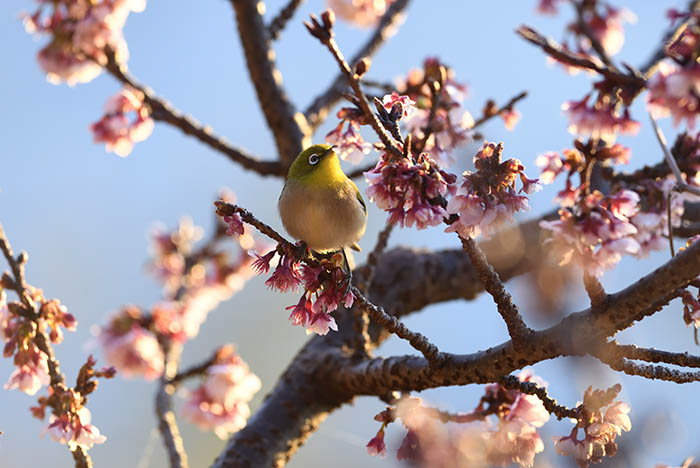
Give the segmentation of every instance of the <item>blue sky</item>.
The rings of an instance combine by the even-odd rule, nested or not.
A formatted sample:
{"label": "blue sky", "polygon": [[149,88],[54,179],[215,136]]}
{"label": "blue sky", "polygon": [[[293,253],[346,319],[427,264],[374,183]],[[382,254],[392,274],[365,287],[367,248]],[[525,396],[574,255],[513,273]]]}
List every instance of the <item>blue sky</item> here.
{"label": "blue sky", "polygon": [[[34,58],[44,41],[26,34],[17,16],[35,5],[30,0],[14,0],[0,4],[0,41],[5,45],[4,66],[0,68],[0,100],[4,109],[2,165],[0,172],[0,218],[15,248],[29,251],[28,280],[51,296],[60,298],[79,319],[79,327],[56,351],[71,381],[86,354],[95,352],[91,330],[122,303],[149,305],[159,299],[159,286],[144,274],[147,251],[146,233],[156,220],[173,226],[181,216],[189,215],[208,230],[213,222],[211,201],[219,188],[227,185],[237,193],[240,203],[277,228],[282,228],[275,209],[281,181],[257,177],[170,127],[158,124],[152,136],[124,160],[92,143],[88,125],[99,118],[104,100],[119,90],[118,82],[104,74],[90,84],[72,87],[47,84]],[[560,108],[563,101],[582,98],[590,89],[590,78],[583,74],[572,78],[546,63],[542,53],[515,36],[514,29],[523,22],[557,38],[572,13],[565,7],[557,18],[535,16],[535,0],[476,2],[443,0],[413,2],[401,31],[375,58],[368,76],[384,80],[396,78],[434,54],[452,65],[471,92],[465,104],[477,116],[487,97],[503,102],[524,89],[530,96],[518,106],[524,118],[511,133],[498,120],[484,127],[485,138],[504,142],[506,156],[522,159],[532,177],[534,159],[542,152],[572,145]],[[174,2],[150,0],[144,13],[130,15],[125,31],[131,54],[128,67],[139,80],[234,143],[266,158],[274,154],[274,143],[260,113],[245,68],[230,5],[226,1]],[[656,462],[680,463],[685,456],[697,453],[698,411],[693,405],[699,384],[680,386],[614,374],[584,359],[541,363],[536,368],[562,403],[574,405],[589,384],[623,383],[623,397],[632,403],[633,432],[625,437],[634,442],[633,459],[617,458],[613,466],[653,466]],[[185,365],[207,357],[213,345],[232,341],[263,382],[263,390],[253,402],[254,410],[306,337],[301,329],[289,326],[283,308],[296,299],[267,291],[259,278],[209,316],[199,337],[186,346]],[[166,462],[156,434],[152,406],[153,383],[118,379],[105,383],[89,401],[95,423],[109,439],[91,452],[98,467],[165,467]],[[301,467],[332,463],[337,467],[391,466],[393,461],[368,458],[363,447],[378,428],[372,417],[383,407],[378,400],[364,398],[330,416],[288,466]],[[408,319],[408,326],[429,336],[446,351],[470,352],[502,342],[508,335],[489,297],[474,301],[434,305]],[[323,10],[322,0],[306,1],[274,48],[290,98],[302,109],[338,73],[331,58],[306,32],[300,21],[309,13]],[[25,467],[30,452],[33,466],[73,466],[67,450],[46,438],[38,439],[43,424],[28,417],[33,398],[18,392],[0,394],[0,467]],[[656,46],[667,24],[663,14],[668,7],[682,7],[680,1],[628,2],[638,16],[637,24],[629,25],[621,59],[632,64],[642,64]],[[621,336],[619,341],[672,350],[695,350],[691,334],[682,323],[680,307],[676,304]],[[640,101],[632,110],[643,125],[638,136],[619,140],[632,148],[632,167],[655,162],[661,158]],[[664,251],[644,261],[626,260],[602,280],[609,291],[619,290],[668,258]],[[216,437],[181,424],[193,466],[208,466],[223,445]],[[456,238],[437,228],[421,231],[403,230],[391,238],[391,245],[404,244],[433,248],[458,247]],[[425,399],[451,409],[468,410],[476,405],[481,386],[426,391]],[[545,430],[546,451],[538,466],[567,466],[566,460],[553,454],[548,436],[568,433],[569,423],[552,423]],[[545,327],[528,304],[526,281],[514,280],[508,285],[533,326]],[[369,32],[340,26],[337,40],[348,57]],[[549,209],[555,187],[531,196],[532,217]],[[367,251],[386,218],[373,208],[363,245]],[[391,339],[378,352],[384,355],[413,352],[406,344]],[[572,292],[572,311],[586,307],[580,289]],[[11,364],[0,360],[0,377],[11,373]],[[390,449],[400,443],[399,432],[389,432]],[[467,162],[476,148],[470,145],[459,154]],[[267,12],[276,12],[284,2],[270,1]],[[314,140],[319,141],[331,125],[325,125]],[[663,122],[670,140],[675,131]],[[661,426],[666,435],[653,434]]]}

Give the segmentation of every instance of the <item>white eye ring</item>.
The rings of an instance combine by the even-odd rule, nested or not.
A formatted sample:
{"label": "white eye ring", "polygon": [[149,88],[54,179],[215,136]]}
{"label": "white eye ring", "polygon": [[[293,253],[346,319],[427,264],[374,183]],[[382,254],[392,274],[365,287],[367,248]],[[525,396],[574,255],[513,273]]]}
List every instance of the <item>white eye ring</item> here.
{"label": "white eye ring", "polygon": [[309,157],[308,161],[310,165],[315,165],[320,161],[320,157],[316,154],[311,154]]}

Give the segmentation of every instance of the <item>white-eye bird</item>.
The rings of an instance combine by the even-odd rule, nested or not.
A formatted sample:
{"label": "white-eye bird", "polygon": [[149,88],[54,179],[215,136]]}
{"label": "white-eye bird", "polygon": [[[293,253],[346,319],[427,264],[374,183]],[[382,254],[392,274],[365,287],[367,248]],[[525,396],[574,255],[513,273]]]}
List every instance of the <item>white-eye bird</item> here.
{"label": "white-eye bird", "polygon": [[341,168],[338,156],[330,145],[313,145],[301,152],[290,167],[278,204],[278,208],[284,227],[291,236],[298,240],[304,241],[309,248],[320,253],[335,251],[341,251],[345,254],[344,246],[360,250],[357,243],[365,232],[367,217],[366,205],[355,183],[345,175]]}

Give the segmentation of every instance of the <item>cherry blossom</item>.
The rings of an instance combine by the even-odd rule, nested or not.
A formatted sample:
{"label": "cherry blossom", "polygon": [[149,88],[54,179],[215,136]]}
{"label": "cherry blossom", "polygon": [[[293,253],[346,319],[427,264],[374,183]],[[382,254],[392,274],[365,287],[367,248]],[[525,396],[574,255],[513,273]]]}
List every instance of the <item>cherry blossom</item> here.
{"label": "cherry blossom", "polygon": [[[130,154],[133,148],[133,144],[145,140],[152,132],[155,123],[150,116],[150,109],[143,104],[144,96],[142,92],[126,86],[119,93],[108,100],[104,107],[105,113],[101,119],[90,126],[95,142],[105,142],[106,150],[115,152],[119,156],[124,157]],[[127,115],[132,112],[136,115],[130,121]]]}
{"label": "cherry blossom", "polygon": [[422,153],[416,157],[411,156],[394,159],[388,153],[384,153],[375,167],[363,174],[369,185],[366,191],[367,196],[381,208],[390,214],[388,223],[396,223],[402,226],[423,229],[441,224],[447,213],[440,203],[441,198],[454,193],[455,176],[441,169],[427,153]]}
{"label": "cherry blossom", "polygon": [[70,85],[88,82],[95,78],[107,62],[106,49],[110,48],[117,63],[125,63],[128,58],[128,48],[121,32],[129,13],[141,11],[145,8],[145,1],[113,0],[90,1],[86,0],[62,0],[58,1],[40,0],[38,9],[33,14],[24,16],[25,27],[28,32],[52,36],[49,42],[38,54],[38,62],[47,75],[47,81],[58,84],[64,81]]}
{"label": "cherry blossom", "polygon": [[694,65],[682,67],[669,61],[662,61],[659,65],[656,73],[648,80],[648,107],[653,116],[657,118],[671,116],[676,127],[684,120],[690,128],[694,127],[700,108],[700,99],[698,95],[700,88],[700,66]]}
{"label": "cherry blossom", "polygon": [[103,348],[107,361],[118,369],[125,377],[142,376],[147,379],[154,379],[160,376],[163,370],[164,358],[163,352],[155,335],[143,326],[144,316],[139,308],[131,306],[125,308],[113,315],[108,325],[100,330],[98,338]]}
{"label": "cherry blossom", "polygon": [[367,451],[369,455],[374,456],[378,455],[382,457],[386,456],[386,446],[384,440],[384,430],[380,429],[377,433],[374,438],[369,441],[367,445]]}
{"label": "cherry blossom", "polygon": [[541,221],[541,227],[552,231],[551,243],[554,255],[559,259],[560,265],[575,263],[589,273],[600,277],[606,270],[614,267],[625,253],[636,254],[640,252],[639,242],[634,237],[639,231],[630,221],[630,217],[638,213],[639,194],[629,190],[624,190],[612,196],[604,197],[600,193],[595,192],[584,198],[580,209],[563,209],[559,211],[560,219],[552,221]]}
{"label": "cherry blossom", "polygon": [[48,365],[48,356],[31,343],[27,348],[19,350],[15,356],[14,363],[17,368],[14,370],[4,388],[7,390],[17,389],[29,395],[34,395],[43,387],[48,385],[50,381]]}
{"label": "cherry blossom", "polygon": [[[339,109],[337,116],[340,120],[336,127],[326,135],[326,142],[332,144],[341,159],[349,161],[354,164],[358,164],[370,152],[372,148],[371,144],[364,140],[360,132],[360,126],[366,122],[360,109],[347,107]],[[346,126],[346,130],[342,129]]]}
{"label": "cherry blossom", "polygon": [[[529,209],[527,197],[518,193],[531,193],[542,188],[537,180],[527,178],[522,163],[516,159],[501,160],[502,144],[485,143],[474,157],[475,172],[465,171],[462,176],[462,183],[458,189],[456,195],[449,200],[446,210],[448,214],[458,214],[459,218],[447,228],[445,232],[457,232],[464,237],[490,236],[507,222],[512,221],[514,213]],[[516,193],[515,185],[519,177],[523,187]]]}
{"label": "cherry blossom", "polygon": [[696,329],[700,327],[700,301],[698,297],[694,297],[687,289],[682,292],[681,298],[683,305],[683,317],[685,322],[688,326],[693,325]]}
{"label": "cherry blossom", "polygon": [[[602,401],[599,395],[589,387],[584,398],[584,406],[585,416],[576,425],[568,436],[562,437],[554,437],[555,449],[560,455],[572,456],[580,468],[584,468],[601,461],[604,456],[613,457],[617,451],[616,437],[627,431],[631,431],[631,421],[628,415],[630,408],[628,404],[620,401],[614,402]],[[583,431],[584,438],[579,440],[578,435],[579,430]]]}
{"label": "cherry blossom", "polygon": [[335,13],[338,17],[355,25],[361,27],[368,27],[374,25],[378,20],[386,11],[394,0],[328,0],[327,4]]}
{"label": "cherry blossom", "polygon": [[218,359],[216,363],[208,367],[203,384],[191,393],[183,408],[183,415],[192,422],[204,430],[214,430],[217,436],[223,439],[244,427],[250,414],[248,403],[261,387],[261,383],[258,377],[250,371],[246,363],[234,352],[232,347],[227,347],[228,356]]}
{"label": "cherry blossom", "polygon": [[91,424],[91,414],[89,410],[83,406],[73,415],[64,413],[59,416],[51,415],[47,429],[47,432],[53,440],[68,446],[71,451],[76,450],[76,448],[81,447],[86,450],[91,448],[96,444],[101,444],[106,441],[106,437],[102,435],[97,427]]}
{"label": "cherry blossom", "polygon": [[579,101],[568,101],[561,107],[569,120],[568,131],[575,135],[586,136],[601,139],[610,142],[614,141],[617,133],[634,135],[638,132],[640,124],[630,118],[629,109],[625,109],[620,116],[615,106],[610,102],[601,101],[589,106],[590,94]]}

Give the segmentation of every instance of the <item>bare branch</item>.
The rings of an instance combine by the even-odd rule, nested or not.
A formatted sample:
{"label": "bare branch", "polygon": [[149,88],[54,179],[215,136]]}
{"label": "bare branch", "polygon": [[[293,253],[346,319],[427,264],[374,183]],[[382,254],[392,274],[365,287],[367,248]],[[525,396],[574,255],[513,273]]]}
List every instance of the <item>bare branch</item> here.
{"label": "bare branch", "polygon": [[164,352],[164,370],[159,382],[155,400],[155,411],[160,432],[163,438],[165,448],[169,458],[170,468],[188,468],[188,461],[182,438],[179,432],[173,408],[172,397],[176,387],[170,382],[176,375],[182,349],[180,344],[171,342],[166,343],[161,340],[161,346]]}
{"label": "bare branch", "polygon": [[[388,40],[395,32],[404,19],[403,12],[411,0],[395,0],[380,19],[376,28],[368,40],[355,54],[349,62],[352,67],[364,57],[372,57],[384,42]],[[347,88],[347,81],[341,72],[333,81],[327,90],[314,99],[304,112],[312,129],[316,129],[325,119],[330,110],[342,97]]]}
{"label": "bare branch", "polygon": [[151,110],[152,119],[173,125],[187,135],[193,136],[206,145],[224,154],[232,161],[263,176],[269,175],[282,176],[286,175],[286,169],[276,161],[261,161],[256,157],[242,149],[233,146],[222,138],[214,134],[210,127],[203,125],[176,109],[168,102],[156,96],[151,89],[139,83],[129,73],[125,65],[121,65],[114,60],[114,55],[111,51],[107,51],[108,62],[105,68],[110,74],[123,84],[138,90],[144,94],[144,101]]}
{"label": "bare branch", "polygon": [[277,40],[281,32],[292,17],[298,8],[303,2],[305,0],[289,0],[288,4],[282,8],[278,14],[270,23],[267,29],[270,37],[273,40]]}
{"label": "bare branch", "polygon": [[506,324],[509,334],[516,346],[523,344],[529,337],[532,332],[524,322],[516,305],[512,302],[512,298],[505,288],[498,275],[493,268],[488,262],[484,253],[473,239],[459,236],[463,247],[467,253],[474,267],[482,281],[486,290],[492,297],[497,306],[498,310]]}
{"label": "bare branch", "polygon": [[474,129],[482,125],[492,118],[498,116],[507,111],[510,111],[516,103],[523,99],[527,97],[527,91],[524,91],[511,98],[509,101],[493,112],[487,115],[483,115],[482,117],[475,121],[471,128]]}
{"label": "bare branch", "polygon": [[286,168],[302,150],[310,144],[311,130],[304,115],[296,111],[283,89],[281,74],[276,66],[270,38],[259,7],[262,3],[256,0],[230,0],[236,14],[238,31],[245,57],[249,74],[267,123],[274,136],[280,160]]}

